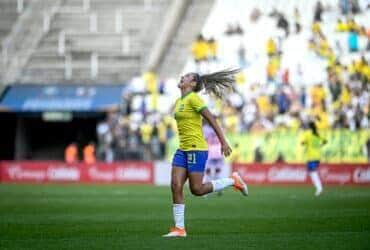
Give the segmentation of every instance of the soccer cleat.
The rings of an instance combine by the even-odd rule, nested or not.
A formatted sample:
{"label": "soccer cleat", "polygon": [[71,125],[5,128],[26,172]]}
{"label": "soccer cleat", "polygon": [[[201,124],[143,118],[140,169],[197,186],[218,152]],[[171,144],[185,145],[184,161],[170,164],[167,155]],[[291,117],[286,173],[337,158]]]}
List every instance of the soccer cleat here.
{"label": "soccer cleat", "polygon": [[187,235],[185,229],[177,228],[178,227],[175,227],[171,228],[169,233],[162,236],[165,237],[186,237]]}
{"label": "soccer cleat", "polygon": [[320,196],[322,192],[322,189],[318,189],[320,190],[316,190],[315,195],[316,196]]}
{"label": "soccer cleat", "polygon": [[231,177],[233,178],[234,182],[234,188],[235,190],[239,190],[244,196],[248,196],[248,188],[246,183],[244,182],[238,172],[233,172]]}

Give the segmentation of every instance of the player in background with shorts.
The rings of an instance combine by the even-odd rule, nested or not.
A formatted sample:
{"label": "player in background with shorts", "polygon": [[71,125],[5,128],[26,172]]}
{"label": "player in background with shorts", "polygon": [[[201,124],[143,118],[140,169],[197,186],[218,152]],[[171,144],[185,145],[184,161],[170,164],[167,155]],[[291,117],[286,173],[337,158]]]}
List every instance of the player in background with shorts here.
{"label": "player in background with shorts", "polygon": [[[206,123],[203,127],[203,132],[207,142],[208,146],[208,160],[207,158],[205,173],[203,183],[210,182],[210,181],[219,179],[223,168],[225,163],[224,158],[220,149],[221,145],[217,136],[217,135],[209,124]],[[218,195],[222,195],[222,191],[218,191]]]}
{"label": "player in background with shorts", "polygon": [[233,186],[244,195],[248,195],[248,190],[246,185],[238,173],[234,172],[230,178],[224,178],[205,183],[203,183],[204,173],[206,163],[208,155],[208,146],[202,130],[202,118],[206,119],[217,135],[221,145],[220,150],[225,157],[229,156],[232,150],[227,142],[221,129],[213,116],[208,109],[203,101],[197,93],[204,89],[208,94],[212,94],[221,99],[224,97],[228,90],[234,90],[235,75],[240,70],[225,70],[204,75],[200,75],[196,73],[189,73],[183,76],[179,82],[178,86],[181,91],[181,97],[175,102],[175,118],[177,125],[180,145],[173,158],[171,176],[171,186],[173,206],[173,214],[175,225],[165,237],[186,237],[184,218],[185,208],[183,190],[183,186],[188,178],[190,188],[192,195],[201,196],[213,192],[218,192],[228,187]]}
{"label": "player in background with shorts", "polygon": [[319,196],[323,190],[322,184],[318,173],[318,169],[320,162],[321,155],[320,150],[323,145],[327,143],[327,141],[321,137],[318,133],[317,128],[315,122],[312,121],[308,123],[309,130],[304,133],[303,138],[301,143],[305,148],[305,153],[307,164],[307,168],[312,182],[315,187],[316,191],[315,192],[315,196]]}

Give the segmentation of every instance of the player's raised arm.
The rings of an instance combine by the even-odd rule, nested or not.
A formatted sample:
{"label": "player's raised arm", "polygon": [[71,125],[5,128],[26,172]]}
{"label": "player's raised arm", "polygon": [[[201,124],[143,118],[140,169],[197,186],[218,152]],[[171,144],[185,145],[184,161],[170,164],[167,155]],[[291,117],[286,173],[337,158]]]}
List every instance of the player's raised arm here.
{"label": "player's raised arm", "polygon": [[218,124],[216,120],[208,109],[209,108],[204,108],[201,112],[202,115],[208,122],[214,130],[221,144],[221,150],[224,156],[227,157],[231,154],[232,150],[225,138],[224,134],[222,130]]}

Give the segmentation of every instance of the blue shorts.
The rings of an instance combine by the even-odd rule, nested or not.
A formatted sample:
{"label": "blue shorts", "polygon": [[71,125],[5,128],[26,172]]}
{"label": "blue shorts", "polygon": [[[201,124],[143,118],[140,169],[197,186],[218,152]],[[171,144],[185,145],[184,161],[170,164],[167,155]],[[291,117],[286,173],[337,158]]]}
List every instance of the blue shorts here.
{"label": "blue shorts", "polygon": [[172,165],[173,166],[182,167],[186,169],[189,173],[194,172],[204,172],[208,156],[208,151],[185,151],[178,149],[175,153],[173,158]]}
{"label": "blue shorts", "polygon": [[308,161],[307,163],[307,167],[308,171],[313,171],[317,170],[318,166],[319,168],[320,161]]}

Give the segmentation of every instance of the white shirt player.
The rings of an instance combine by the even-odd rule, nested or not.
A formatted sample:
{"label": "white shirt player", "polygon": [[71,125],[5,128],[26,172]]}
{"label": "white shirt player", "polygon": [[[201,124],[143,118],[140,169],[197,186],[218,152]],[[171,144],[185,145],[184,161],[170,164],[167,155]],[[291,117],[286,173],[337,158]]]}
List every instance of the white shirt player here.
{"label": "white shirt player", "polygon": [[208,144],[208,159],[210,160],[214,160],[223,159],[223,156],[221,152],[221,145],[217,136],[213,129],[208,125],[205,125],[203,128],[203,132],[205,136],[206,140]]}

